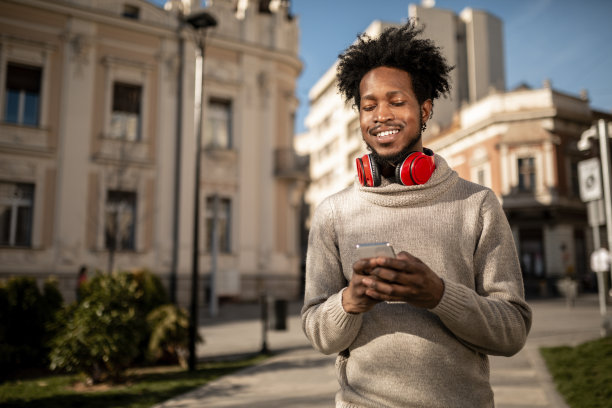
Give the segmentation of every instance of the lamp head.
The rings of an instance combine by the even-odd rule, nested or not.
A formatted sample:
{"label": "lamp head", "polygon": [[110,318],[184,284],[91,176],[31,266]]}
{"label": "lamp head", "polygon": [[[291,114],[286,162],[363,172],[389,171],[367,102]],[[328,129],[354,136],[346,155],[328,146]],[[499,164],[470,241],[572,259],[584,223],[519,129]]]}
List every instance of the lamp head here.
{"label": "lamp head", "polygon": [[203,29],[216,26],[217,22],[216,18],[206,11],[199,11],[186,16],[185,21],[190,24],[193,28],[198,29]]}

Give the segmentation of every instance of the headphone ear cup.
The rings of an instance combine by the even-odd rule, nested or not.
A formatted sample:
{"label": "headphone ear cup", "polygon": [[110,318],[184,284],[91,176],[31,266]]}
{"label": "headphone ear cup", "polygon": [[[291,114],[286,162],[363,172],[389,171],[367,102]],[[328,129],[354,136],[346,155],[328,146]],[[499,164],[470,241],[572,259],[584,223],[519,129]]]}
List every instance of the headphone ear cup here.
{"label": "headphone ear cup", "polygon": [[357,159],[356,157],[356,168],[360,184],[365,187],[366,179],[365,170],[363,162],[363,159],[358,157]]}
{"label": "headphone ear cup", "polygon": [[395,171],[395,177],[397,182],[401,184],[406,186],[413,185],[412,181],[409,174],[409,160],[411,153],[402,163],[396,166]]}
{"label": "headphone ear cup", "polygon": [[372,156],[368,154],[367,156],[372,176],[372,187],[376,187],[380,186],[381,182],[381,177],[377,165]]}
{"label": "headphone ear cup", "polygon": [[356,167],[360,183],[362,186],[375,187],[380,185],[381,183],[380,173],[379,172],[376,164],[369,154],[356,159]]}
{"label": "headphone ear cup", "polygon": [[401,164],[396,167],[396,179],[399,183],[407,186],[424,184],[428,181],[435,170],[435,163],[434,156],[426,154],[422,152],[411,152],[408,156]]}

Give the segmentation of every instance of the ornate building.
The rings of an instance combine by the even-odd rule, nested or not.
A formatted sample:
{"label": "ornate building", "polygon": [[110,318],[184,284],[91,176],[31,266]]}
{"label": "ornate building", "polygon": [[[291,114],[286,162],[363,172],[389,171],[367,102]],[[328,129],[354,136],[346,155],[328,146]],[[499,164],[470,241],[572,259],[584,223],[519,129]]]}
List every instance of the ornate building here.
{"label": "ornate building", "polygon": [[[218,25],[207,30],[203,89],[195,89],[197,34],[185,21],[184,14],[201,12],[197,1],[168,1],[165,10],[143,0],[62,0],[4,0],[0,2],[0,206],[0,277],[19,275],[58,278],[66,300],[73,299],[77,271],[82,264],[93,270],[147,268],[162,277],[175,291],[178,303],[188,304],[192,260],[194,206],[194,191],[201,195],[198,257],[204,282],[200,293],[205,296],[211,270],[215,270],[217,295],[248,300],[264,293],[288,298],[300,295],[299,199],[305,175],[292,149],[293,117],[298,105],[294,89],[302,66],[298,56],[298,20],[289,14],[288,2],[242,1],[242,15],[236,16],[234,0],[215,0],[206,10],[216,18]],[[203,91],[202,152],[196,153],[195,124],[199,110],[193,101]],[[201,185],[195,186],[195,156],[201,160]]]}
{"label": "ornate building", "polygon": [[612,119],[612,115],[591,110],[586,94],[579,97],[555,91],[548,80],[541,89],[521,88],[508,92],[489,95],[476,103],[466,106],[457,113],[454,126],[428,141],[428,147],[445,157],[451,166],[464,178],[491,188],[500,199],[513,231],[528,293],[544,295],[556,291],[555,281],[566,276],[572,276],[581,282],[583,289],[593,289],[595,284],[594,276],[588,267],[588,255],[594,250],[591,232],[587,220],[586,205],[580,200],[577,168],[578,162],[588,157],[590,153],[578,150],[578,142],[583,132],[599,118]]}

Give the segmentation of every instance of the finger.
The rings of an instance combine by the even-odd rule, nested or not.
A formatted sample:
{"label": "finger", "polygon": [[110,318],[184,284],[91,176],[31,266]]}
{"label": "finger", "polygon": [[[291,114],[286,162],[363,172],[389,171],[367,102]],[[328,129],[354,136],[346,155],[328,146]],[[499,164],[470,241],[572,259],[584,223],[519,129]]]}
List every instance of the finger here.
{"label": "finger", "polygon": [[427,267],[421,260],[405,252],[402,252],[401,255],[396,258],[385,258],[377,264],[382,268],[392,269],[406,273],[412,273],[423,272]]}
{"label": "finger", "polygon": [[392,298],[395,299],[402,299],[414,295],[414,288],[407,286],[395,284],[369,278],[364,278],[363,282],[366,287],[365,294],[375,298],[388,300]]}
{"label": "finger", "polygon": [[370,275],[378,278],[381,280],[391,283],[398,283],[403,284],[407,283],[405,277],[409,275],[396,269],[391,269],[379,267],[374,269],[370,273]]}
{"label": "finger", "polygon": [[359,288],[357,287],[363,288],[363,291],[375,284],[375,282],[379,281],[379,278],[372,275],[360,275],[354,274],[349,283],[349,286],[354,286],[352,287]]}
{"label": "finger", "polygon": [[376,265],[375,261],[375,258],[366,258],[356,261],[353,265],[353,269],[356,273],[364,275],[368,275],[371,271]]}
{"label": "finger", "polygon": [[405,298],[392,296],[373,290],[367,290],[365,294],[370,298],[377,301],[388,301],[397,302],[399,301],[404,302],[408,301]]}
{"label": "finger", "polygon": [[369,288],[365,290],[365,295],[369,297],[378,301],[406,301],[408,300],[406,296],[399,296],[390,294],[374,289]]}
{"label": "finger", "polygon": [[404,261],[414,265],[425,265],[425,263],[419,258],[407,252],[403,251],[399,253],[395,259]]}
{"label": "finger", "polygon": [[349,282],[349,285],[348,289],[351,293],[353,297],[357,298],[361,298],[365,296],[366,291],[369,287],[363,283],[361,279],[354,279]]}
{"label": "finger", "polygon": [[402,251],[397,254],[396,259],[403,259],[407,260],[420,261],[420,259],[413,255],[405,251]]}

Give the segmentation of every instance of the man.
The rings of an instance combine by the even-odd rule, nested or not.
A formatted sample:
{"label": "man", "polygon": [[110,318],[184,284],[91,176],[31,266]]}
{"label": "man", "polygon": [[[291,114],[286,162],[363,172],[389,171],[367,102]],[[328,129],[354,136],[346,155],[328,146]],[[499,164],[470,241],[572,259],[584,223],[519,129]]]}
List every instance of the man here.
{"label": "man", "polygon": [[[303,329],[315,349],[327,354],[338,353],[336,365],[340,389],[336,396],[336,407],[494,407],[493,395],[489,381],[488,355],[513,355],[522,348],[531,325],[531,310],[525,302],[520,268],[511,231],[497,198],[491,190],[459,178],[441,157],[422,147],[421,133],[433,111],[433,100],[449,92],[448,75],[451,69],[431,41],[419,38],[421,31],[410,21],[402,27],[385,30],[377,40],[362,36],[340,56],[337,76],[340,92],[358,108],[362,135],[372,154],[357,160],[359,180],[352,186],[326,199],[316,210],[311,223],[307,258],[305,302],[302,312]],[[355,244],[388,241],[395,247],[398,256],[360,259]],[[416,174],[406,167],[417,166]]]}

